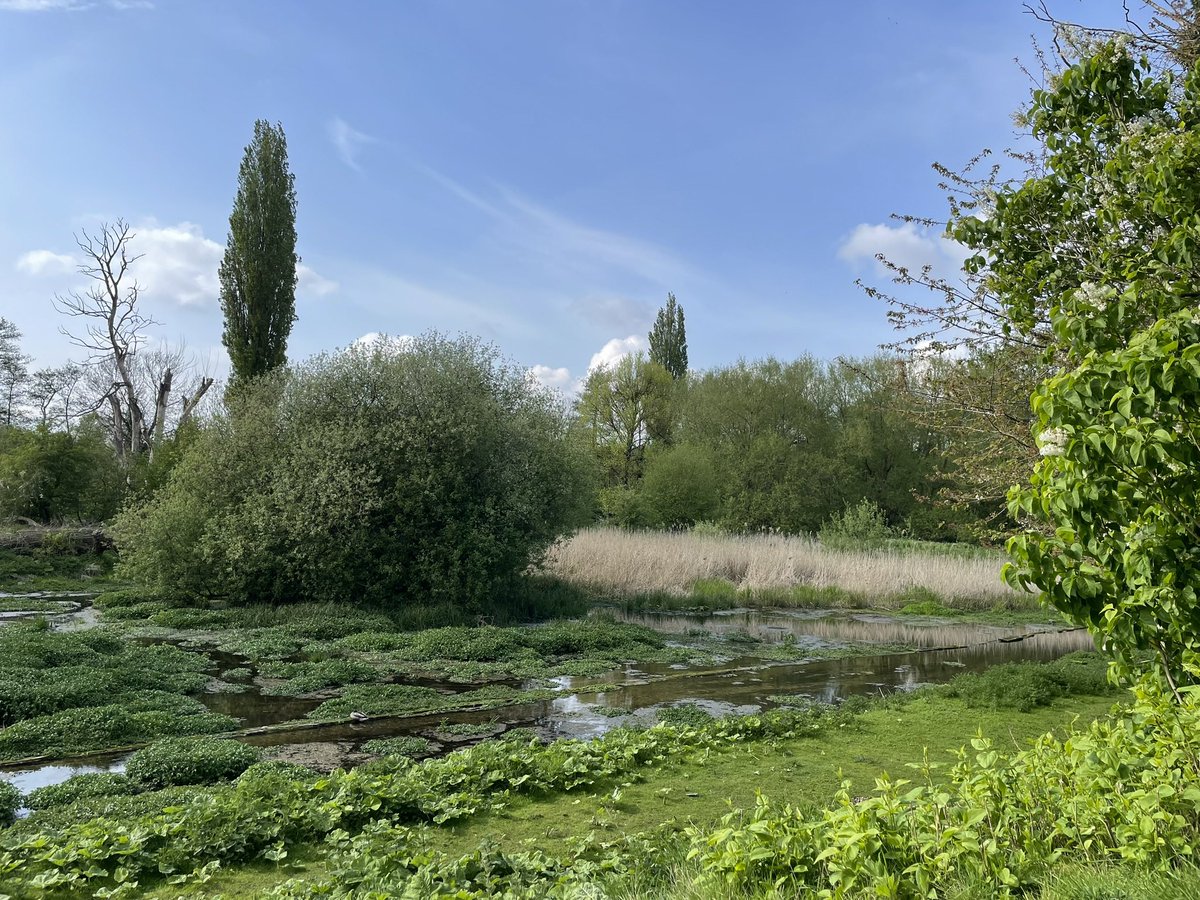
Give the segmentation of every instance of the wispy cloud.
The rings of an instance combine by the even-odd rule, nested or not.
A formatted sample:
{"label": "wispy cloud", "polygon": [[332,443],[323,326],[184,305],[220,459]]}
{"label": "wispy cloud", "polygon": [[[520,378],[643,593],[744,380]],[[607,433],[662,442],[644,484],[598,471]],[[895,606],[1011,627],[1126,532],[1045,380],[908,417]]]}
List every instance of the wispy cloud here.
{"label": "wispy cloud", "polygon": [[307,265],[300,263],[297,267],[297,293],[302,296],[307,296],[317,298],[325,297],[338,291],[339,283],[321,275]]}
{"label": "wispy cloud", "polygon": [[695,267],[670,251],[648,240],[582,223],[552,209],[507,186],[494,185],[492,197],[486,196],[427,166],[417,165],[418,169],[454,196],[485,214],[496,223],[496,236],[530,259],[536,259],[551,268],[566,270],[592,278],[615,274],[630,276],[666,289],[679,290],[683,284],[702,280]]}
{"label": "wispy cloud", "polygon": [[365,145],[376,142],[374,138],[356,129],[340,117],[336,117],[327,124],[327,133],[340,159],[349,167],[357,171],[362,171],[357,156],[360,149]]}
{"label": "wispy cloud", "polygon": [[153,0],[105,0],[101,2],[94,0],[0,0],[0,11],[23,12],[29,13],[59,11],[79,11],[101,6],[117,10],[147,10],[155,8]]}

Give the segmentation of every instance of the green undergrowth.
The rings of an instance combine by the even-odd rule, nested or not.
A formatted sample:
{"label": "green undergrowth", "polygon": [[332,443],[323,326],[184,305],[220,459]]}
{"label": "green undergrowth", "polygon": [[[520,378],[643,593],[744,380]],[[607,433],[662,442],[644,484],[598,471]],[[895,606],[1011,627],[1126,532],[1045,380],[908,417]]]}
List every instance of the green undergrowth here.
{"label": "green undergrowth", "polygon": [[978,674],[964,674],[938,689],[947,696],[961,699],[970,707],[1014,708],[1022,712],[1046,705],[1056,699],[1070,695],[1087,695],[1100,696],[1117,692],[1107,676],[1107,666],[1097,653],[1075,653],[1046,664],[1010,663],[996,666]]}
{"label": "green undergrowth", "polygon": [[210,737],[170,738],[158,741],[133,753],[126,764],[125,775],[145,789],[153,790],[171,787],[212,783],[234,778],[261,759],[261,750],[235,740]]}
{"label": "green undergrowth", "polygon": [[30,553],[17,553],[11,550],[0,550],[0,591],[14,593],[50,591],[71,592],[99,592],[124,583],[112,576],[116,558],[115,553],[87,554],[58,553],[51,548],[36,550]]}
{"label": "green undergrowth", "polygon": [[[23,899],[35,883],[43,896],[87,896],[137,881],[145,888],[173,878],[207,890],[222,883],[219,866],[253,864],[232,896],[265,896],[264,864],[275,863],[274,882],[287,878],[284,860],[310,860],[312,872],[328,871],[338,884],[377,887],[372,880],[384,875],[373,860],[391,860],[390,878],[403,876],[410,896],[461,896],[422,890],[447,885],[449,859],[472,859],[500,876],[495,853],[524,855],[533,841],[549,855],[530,889],[549,886],[538,879],[564,874],[564,853],[581,861],[566,874],[612,875],[636,863],[661,868],[661,861],[637,860],[622,835],[663,828],[677,842],[686,821],[714,821],[729,805],[752,806],[755,790],[765,784],[785,800],[820,805],[833,796],[846,775],[867,787],[880,769],[913,760],[918,746],[957,746],[979,729],[1012,742],[1069,719],[1073,711],[1097,716],[1111,700],[1058,701],[1033,713],[967,709],[962,701],[932,692],[868,704],[868,709],[817,707],[638,730],[618,729],[593,742],[565,740],[546,746],[509,736],[415,765],[404,757],[386,757],[360,769],[320,776],[264,766],[249,770],[233,785],[162,797],[174,803],[153,813],[153,794],[82,799],[40,814],[0,835],[0,891]],[[80,815],[101,810],[109,819],[71,822],[66,815],[73,808]],[[381,890],[390,896],[404,885],[388,881]],[[504,880],[463,896],[485,896]],[[396,854],[411,852],[410,863],[398,864]],[[645,846],[670,847],[664,836]]]}

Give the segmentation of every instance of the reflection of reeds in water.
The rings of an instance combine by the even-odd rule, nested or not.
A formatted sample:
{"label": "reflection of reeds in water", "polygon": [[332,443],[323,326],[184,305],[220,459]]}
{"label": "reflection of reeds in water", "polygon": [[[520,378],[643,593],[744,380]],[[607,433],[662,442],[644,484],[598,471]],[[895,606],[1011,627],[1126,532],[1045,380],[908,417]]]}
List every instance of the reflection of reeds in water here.
{"label": "reflection of reeds in water", "polygon": [[[799,614],[745,612],[717,615],[658,614],[657,613],[613,612],[621,620],[644,625],[669,634],[684,634],[697,631],[713,635],[746,634],[761,640],[776,642],[789,635],[799,640],[816,638],[815,644],[886,644],[924,649],[972,646],[1005,638],[1009,639],[1038,630],[1030,627],[991,625],[940,621],[918,624],[883,616],[863,616],[840,613]],[[1060,654],[1094,647],[1085,630],[1060,633],[1050,632],[1026,639]]]}
{"label": "reflection of reeds in water", "polygon": [[796,588],[837,589],[859,597],[880,601],[905,595],[917,588],[925,589],[956,605],[990,605],[997,601],[1032,606],[1032,598],[1013,591],[1000,580],[1001,556],[964,558],[943,554],[926,554],[916,550],[831,550],[808,538],[776,535],[718,535],[588,528],[552,548],[544,569],[569,581],[632,595],[648,593],[685,594],[699,581],[717,579],[729,582],[740,590],[768,593]]}

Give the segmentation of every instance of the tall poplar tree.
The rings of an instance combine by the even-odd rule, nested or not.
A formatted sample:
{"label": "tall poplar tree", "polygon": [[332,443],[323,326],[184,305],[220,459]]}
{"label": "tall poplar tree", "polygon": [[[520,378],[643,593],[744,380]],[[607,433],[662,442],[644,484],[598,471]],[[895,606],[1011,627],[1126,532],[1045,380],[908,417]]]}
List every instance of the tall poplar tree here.
{"label": "tall poplar tree", "polygon": [[648,336],[650,348],[650,359],[663,367],[677,380],[684,377],[688,370],[688,357],[683,308],[677,303],[674,293],[669,293],[666,305],[659,310],[653,327]]}
{"label": "tall poplar tree", "polygon": [[219,271],[222,310],[225,318],[223,341],[232,361],[232,383],[237,384],[285,364],[287,340],[295,318],[295,292],[297,277],[296,231],[295,226],[296,202],[294,178],[288,167],[286,139],[281,125],[256,120],[253,139],[245,151],[239,173],[239,185],[231,214],[227,246]]}

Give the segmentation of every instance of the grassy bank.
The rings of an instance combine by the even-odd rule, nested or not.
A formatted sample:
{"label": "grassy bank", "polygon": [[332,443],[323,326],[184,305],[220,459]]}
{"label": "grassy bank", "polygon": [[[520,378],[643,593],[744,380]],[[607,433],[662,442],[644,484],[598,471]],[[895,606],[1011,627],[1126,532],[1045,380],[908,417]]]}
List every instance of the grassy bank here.
{"label": "grassy bank", "polygon": [[[854,794],[870,794],[881,770],[903,775],[909,764],[944,763],[956,760],[950,749],[982,736],[995,740],[997,749],[1022,747],[1033,736],[1105,713],[1114,698],[1086,693],[1099,685],[1097,664],[1067,662],[1046,670],[1043,677],[1065,682],[1067,692],[1021,713],[1004,704],[1017,670],[993,676],[990,687],[969,697],[943,689],[855,708],[802,710],[688,726],[617,732],[594,742],[563,741],[544,747],[504,739],[414,766],[401,756],[321,779],[253,769],[235,785],[163,794],[171,809],[152,815],[153,795],[111,798],[106,810],[92,797],[76,809],[109,812],[110,820],[70,826],[69,815],[17,825],[2,840],[0,890],[28,898],[31,876],[62,889],[37,896],[87,896],[114,883],[100,872],[141,883],[123,895],[165,897],[219,893],[231,897],[344,895],[343,890],[376,890],[387,896],[491,896],[511,888],[513,897],[579,896],[552,891],[555,883],[606,882],[606,896],[717,896],[671,892],[690,878],[685,849],[713,828],[731,807],[750,810],[765,787],[776,804],[791,803],[811,812],[834,804],[847,779]],[[948,777],[948,768],[933,768],[934,780]]]}
{"label": "grassy bank", "polygon": [[775,535],[731,535],[590,528],[555,546],[546,560],[545,572],[573,585],[626,598],[636,598],[646,608],[727,608],[735,606],[866,606],[897,609],[911,603],[936,602],[956,610],[1037,609],[1036,598],[1010,589],[999,578],[1004,555],[977,549],[950,551],[943,546],[907,541],[871,549],[830,549],[810,538]]}

